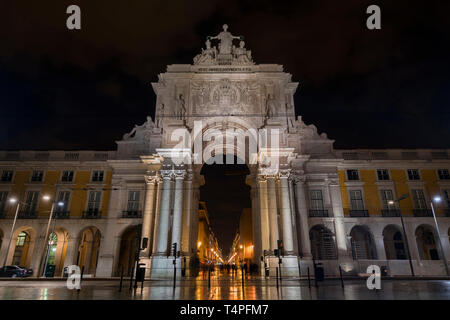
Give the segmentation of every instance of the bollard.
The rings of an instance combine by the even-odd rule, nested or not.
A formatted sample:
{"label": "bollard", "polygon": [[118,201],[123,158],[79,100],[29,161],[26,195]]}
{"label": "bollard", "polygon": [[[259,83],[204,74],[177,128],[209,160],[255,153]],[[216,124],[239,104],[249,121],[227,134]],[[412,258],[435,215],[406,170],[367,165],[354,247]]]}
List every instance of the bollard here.
{"label": "bollard", "polygon": [[174,258],[173,263],[174,268],[173,283],[173,287],[175,290],[176,286],[176,261]]}
{"label": "bollard", "polygon": [[125,267],[121,266],[121,274],[120,279],[119,292],[123,291],[122,290],[123,280],[124,268]]}
{"label": "bollard", "polygon": [[311,288],[310,274],[310,270],[308,265],[307,269],[308,283],[309,288]]}
{"label": "bollard", "polygon": [[341,282],[341,287],[344,288],[344,283],[343,279],[342,270],[341,266],[339,265],[340,278]]}
{"label": "bollard", "polygon": [[209,265],[208,267],[208,288],[212,287],[211,286],[211,271]]}

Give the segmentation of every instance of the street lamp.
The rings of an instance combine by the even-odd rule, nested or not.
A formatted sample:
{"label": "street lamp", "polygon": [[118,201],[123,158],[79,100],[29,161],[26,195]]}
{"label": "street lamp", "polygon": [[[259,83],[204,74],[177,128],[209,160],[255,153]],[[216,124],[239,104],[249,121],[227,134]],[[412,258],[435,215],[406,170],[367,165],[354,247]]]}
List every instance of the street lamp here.
{"label": "street lamp", "polygon": [[407,198],[410,194],[404,194],[395,200],[390,200],[388,203],[392,205],[395,205],[395,203],[398,203],[398,207],[400,219],[401,221],[404,238],[404,241],[406,246],[408,257],[409,262],[411,271],[411,275],[414,277],[415,276],[412,261],[411,255],[409,247],[409,244],[406,231],[402,214],[400,207],[400,201]]}
{"label": "street lamp", "polygon": [[[49,231],[54,211],[55,205],[55,204],[59,206],[60,207],[64,206],[64,202],[60,201],[57,202],[53,199],[47,227],[46,231],[45,236],[47,247],[45,262],[42,276],[46,278],[45,274],[48,262],[50,247],[49,242],[50,244],[50,235],[55,232],[54,231],[54,226],[51,234],[49,234]],[[43,198],[44,200],[48,201],[51,199],[49,195],[44,195]],[[44,248],[44,253],[42,254],[45,254],[45,245]],[[56,192],[55,195],[56,197]]]}
{"label": "street lamp", "polygon": [[441,200],[440,196],[435,196],[430,202],[431,207],[435,225],[440,248],[441,252],[442,258],[444,261],[444,263],[446,270],[447,275],[450,275],[449,270],[448,262],[445,256],[444,250],[443,249],[441,240],[440,235],[439,228],[435,212],[433,202],[439,203]]}
{"label": "street lamp", "polygon": [[11,230],[10,237],[4,260],[3,267],[4,268],[5,268],[10,248],[15,226],[17,219],[20,206],[20,202],[21,203],[18,199],[13,197],[9,199],[9,202],[13,204],[17,202],[17,205],[13,222]]}

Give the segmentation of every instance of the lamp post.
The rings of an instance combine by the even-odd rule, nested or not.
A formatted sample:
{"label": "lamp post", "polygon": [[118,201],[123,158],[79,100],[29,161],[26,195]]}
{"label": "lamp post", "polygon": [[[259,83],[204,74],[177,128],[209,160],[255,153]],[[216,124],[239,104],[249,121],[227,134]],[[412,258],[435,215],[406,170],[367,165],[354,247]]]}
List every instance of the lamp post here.
{"label": "lamp post", "polygon": [[409,244],[406,231],[402,214],[400,207],[400,201],[407,198],[410,194],[403,194],[403,195],[398,198],[399,199],[389,201],[389,204],[395,205],[395,203],[398,203],[398,207],[400,219],[401,221],[404,238],[404,240],[407,251],[408,258],[410,266],[411,274],[413,277],[415,276],[413,266],[411,255],[409,247]]}
{"label": "lamp post", "polygon": [[[45,239],[47,247],[46,256],[44,266],[42,273],[42,277],[46,277],[45,274],[48,262],[48,260],[50,249],[50,238],[51,234],[49,234],[49,231],[53,216],[55,207],[55,203],[56,204],[61,207],[65,204],[61,201],[57,202],[56,203],[55,198],[52,202],[51,210],[50,213],[47,227],[44,240]],[[47,195],[46,195],[42,198],[47,201],[51,198]],[[45,248],[44,250],[44,255],[45,253]],[[56,197],[56,192],[55,195]]]}
{"label": "lamp post", "polygon": [[450,275],[449,270],[448,262],[444,252],[442,244],[440,235],[439,228],[435,212],[433,202],[433,200],[437,203],[441,201],[441,200],[440,196],[435,196],[434,198],[430,200],[430,203],[434,220],[435,225],[437,234],[437,238],[438,240],[441,252],[442,258],[444,261],[444,263],[447,275]]}
{"label": "lamp post", "polygon": [[5,268],[12,240],[15,226],[16,223],[21,202],[15,198],[10,198],[8,202],[13,203],[17,202],[17,205],[13,222],[11,230],[10,237],[4,260],[3,267],[4,268]]}

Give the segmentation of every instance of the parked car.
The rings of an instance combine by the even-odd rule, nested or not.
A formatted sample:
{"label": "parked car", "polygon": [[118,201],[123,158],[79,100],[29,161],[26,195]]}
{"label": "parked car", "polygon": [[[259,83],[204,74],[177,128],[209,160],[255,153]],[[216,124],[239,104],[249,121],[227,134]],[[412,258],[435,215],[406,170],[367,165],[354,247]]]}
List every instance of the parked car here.
{"label": "parked car", "polygon": [[20,277],[27,277],[32,275],[34,270],[15,265],[11,265],[13,266],[7,266],[0,268],[0,277],[9,277],[13,278]]}

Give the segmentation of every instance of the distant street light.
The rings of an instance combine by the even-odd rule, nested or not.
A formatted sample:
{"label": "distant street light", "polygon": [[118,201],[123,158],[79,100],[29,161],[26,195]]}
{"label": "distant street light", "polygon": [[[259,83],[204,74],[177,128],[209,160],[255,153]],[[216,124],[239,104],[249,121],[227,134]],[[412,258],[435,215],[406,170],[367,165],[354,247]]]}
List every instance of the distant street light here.
{"label": "distant street light", "polygon": [[412,261],[407,235],[405,227],[402,213],[400,207],[400,201],[407,198],[410,194],[404,194],[395,200],[391,200],[387,203],[392,204],[398,203],[398,209],[403,231],[405,245],[407,250],[408,258],[410,266],[411,274],[413,277],[415,276]]}
{"label": "distant street light", "polygon": [[440,235],[439,228],[435,212],[433,202],[434,200],[437,204],[438,203],[441,201],[440,195],[439,197],[438,195],[433,197],[433,200],[430,201],[430,203],[434,220],[435,225],[437,234],[437,238],[439,243],[440,250],[441,252],[442,258],[444,261],[444,263],[447,275],[450,275],[449,270],[448,262],[443,249]]}

